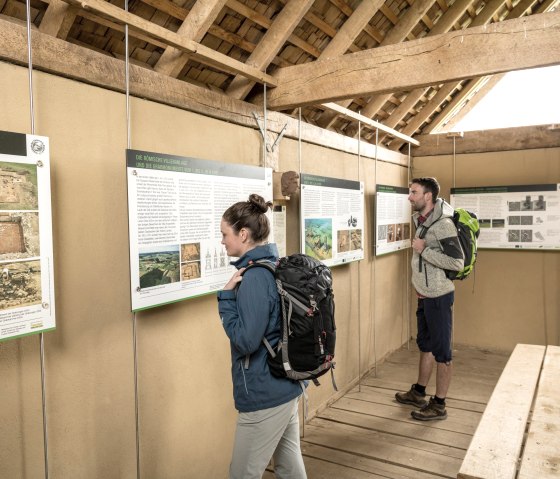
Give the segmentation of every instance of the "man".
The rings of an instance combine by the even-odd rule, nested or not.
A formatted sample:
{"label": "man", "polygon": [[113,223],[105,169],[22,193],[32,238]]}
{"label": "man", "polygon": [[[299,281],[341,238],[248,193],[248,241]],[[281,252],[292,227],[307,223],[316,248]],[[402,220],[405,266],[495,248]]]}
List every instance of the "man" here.
{"label": "man", "polygon": [[[412,271],[412,283],[418,296],[417,319],[417,342],[420,352],[418,380],[409,391],[396,393],[396,400],[401,403],[417,406],[419,410],[411,412],[412,418],[425,421],[446,419],[447,415],[445,401],[452,374],[451,334],[452,330],[452,307],[454,300],[454,283],[447,278],[445,270],[460,271],[464,264],[464,259],[457,235],[457,230],[452,220],[453,208],[438,197],[440,188],[436,178],[425,177],[412,179],[410,186],[410,193],[408,198],[414,211],[413,219],[417,229],[412,244],[413,253],[411,265]],[[436,365],[436,395],[426,402],[426,389],[435,362]]]}

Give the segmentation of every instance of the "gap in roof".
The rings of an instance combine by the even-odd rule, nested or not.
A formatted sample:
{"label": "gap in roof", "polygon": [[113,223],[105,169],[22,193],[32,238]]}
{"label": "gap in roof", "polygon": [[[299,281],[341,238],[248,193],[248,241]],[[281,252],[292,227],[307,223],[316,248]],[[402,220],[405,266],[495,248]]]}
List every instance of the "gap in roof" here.
{"label": "gap in roof", "polygon": [[560,65],[549,67],[509,72],[502,78],[470,112],[453,127],[451,131],[469,131],[549,124],[560,124]]}

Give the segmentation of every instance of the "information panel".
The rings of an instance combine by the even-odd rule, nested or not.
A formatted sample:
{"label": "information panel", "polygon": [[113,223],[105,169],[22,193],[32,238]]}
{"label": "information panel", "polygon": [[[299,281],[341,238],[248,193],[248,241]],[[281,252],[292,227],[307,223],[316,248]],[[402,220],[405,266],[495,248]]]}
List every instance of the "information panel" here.
{"label": "information panel", "polygon": [[330,266],[363,259],[364,255],[363,245],[364,225],[364,187],[362,182],[305,174],[301,174],[301,236],[304,253],[317,259]]}
{"label": "information panel", "polygon": [[0,341],[4,340],[47,331],[55,328],[55,308],[50,177],[49,144],[48,138],[39,136],[0,131]]}
{"label": "information panel", "polygon": [[376,238],[375,249],[376,255],[381,255],[401,250],[411,246],[411,206],[408,200],[409,192],[409,188],[387,185],[377,185],[376,190]]}
{"label": "information panel", "polygon": [[127,166],[132,310],[136,311],[213,292],[222,288],[235,270],[232,266],[221,241],[220,221],[224,211],[235,202],[247,200],[250,194],[256,193],[271,201],[272,197],[272,169],[189,158],[136,150],[127,150]]}
{"label": "information panel", "polygon": [[457,208],[463,208],[476,213],[479,219],[480,229],[480,235],[478,241],[478,248],[514,249],[560,249],[560,184],[543,184],[539,185],[524,185],[457,188],[451,188],[451,204]]}

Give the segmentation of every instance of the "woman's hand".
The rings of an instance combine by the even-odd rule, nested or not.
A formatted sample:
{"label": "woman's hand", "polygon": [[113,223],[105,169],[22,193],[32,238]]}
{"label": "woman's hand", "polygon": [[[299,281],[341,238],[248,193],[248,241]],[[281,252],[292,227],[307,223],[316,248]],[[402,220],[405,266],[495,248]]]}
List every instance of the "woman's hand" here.
{"label": "woman's hand", "polygon": [[242,274],[246,268],[241,268],[233,274],[233,275],[223,288],[223,290],[231,290],[235,289],[238,284],[242,281]]}

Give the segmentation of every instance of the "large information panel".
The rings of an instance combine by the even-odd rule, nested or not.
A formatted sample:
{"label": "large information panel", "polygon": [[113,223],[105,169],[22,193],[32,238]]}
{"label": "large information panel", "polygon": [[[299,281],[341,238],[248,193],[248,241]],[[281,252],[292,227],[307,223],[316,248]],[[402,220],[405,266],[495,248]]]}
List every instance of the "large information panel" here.
{"label": "large information panel", "polygon": [[363,243],[364,227],[364,186],[362,182],[305,174],[301,174],[301,233],[303,252],[331,266],[363,259],[364,255]]}
{"label": "large information panel", "polygon": [[476,213],[478,217],[480,226],[480,235],[478,241],[478,248],[514,249],[560,249],[560,184],[543,184],[539,185],[523,185],[459,188],[451,188],[451,204],[457,208],[463,208]]}
{"label": "large information panel", "polygon": [[272,200],[272,169],[233,164],[127,149],[127,166],[132,310],[136,311],[213,292],[222,288],[234,271],[221,240],[220,222],[224,211],[235,202],[247,200],[250,194],[256,193],[268,200]]}
{"label": "large information panel", "polygon": [[376,190],[376,238],[375,249],[376,255],[381,255],[401,250],[411,246],[411,206],[408,200],[409,192],[409,188],[386,185],[377,185]]}
{"label": "large information panel", "polygon": [[55,308],[52,231],[49,148],[48,137],[0,131],[0,337],[0,341],[4,340],[47,331],[55,328]]}

